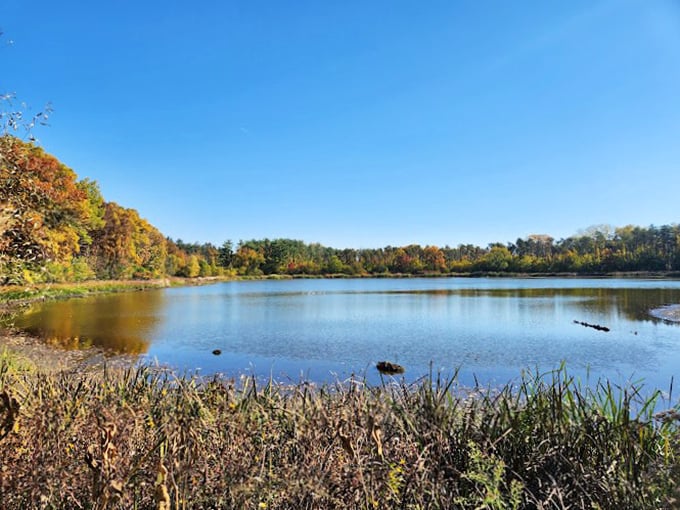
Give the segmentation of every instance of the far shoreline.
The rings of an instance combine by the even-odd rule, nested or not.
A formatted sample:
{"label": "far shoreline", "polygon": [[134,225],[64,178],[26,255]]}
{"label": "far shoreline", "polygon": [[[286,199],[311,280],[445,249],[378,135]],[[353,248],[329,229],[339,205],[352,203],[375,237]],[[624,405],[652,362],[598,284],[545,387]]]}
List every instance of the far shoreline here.
{"label": "far shoreline", "polygon": [[209,285],[219,283],[241,281],[285,280],[306,279],[409,279],[460,278],[473,279],[477,278],[522,279],[589,279],[680,280],[680,271],[638,271],[634,272],[588,273],[561,272],[539,273],[489,272],[447,273],[390,273],[356,274],[335,273],[329,274],[288,274],[232,275],[190,278],[180,277],[170,277],[146,280],[89,280],[80,282],[42,283],[23,285],[0,285],[0,320],[3,312],[7,313],[34,302],[85,297],[92,295],[151,290],[174,287]]}

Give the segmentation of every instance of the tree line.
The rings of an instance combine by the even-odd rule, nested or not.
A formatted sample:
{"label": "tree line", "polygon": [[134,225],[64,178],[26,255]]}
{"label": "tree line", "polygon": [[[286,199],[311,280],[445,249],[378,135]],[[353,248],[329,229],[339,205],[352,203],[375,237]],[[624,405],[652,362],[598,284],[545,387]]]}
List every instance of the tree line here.
{"label": "tree line", "polygon": [[641,271],[680,271],[680,226],[676,224],[649,227],[627,226],[617,228],[598,226],[566,239],[555,240],[547,235],[533,235],[507,243],[493,243],[485,247],[463,244],[453,247],[411,245],[373,249],[338,249],[291,239],[240,240],[236,245],[230,239],[218,247],[210,243],[188,243],[168,238],[132,209],[105,201],[96,182],[78,178],[75,172],[34,144],[7,134],[0,137],[0,284],[79,281],[93,279],[150,279],[168,276],[199,277],[230,275],[389,275],[402,274],[425,275],[483,273],[568,273],[587,274]]}
{"label": "tree line", "polygon": [[244,275],[286,274],[291,275],[343,274],[348,275],[381,275],[408,274],[419,275],[493,273],[562,273],[593,274],[648,271],[657,272],[680,271],[680,224],[660,226],[611,228],[607,226],[594,227],[581,234],[556,241],[548,235],[532,235],[506,244],[494,243],[484,248],[470,244],[461,244],[456,247],[423,246],[416,244],[399,247],[388,246],[376,249],[337,249],[290,239],[258,240],[240,241],[235,251],[230,240],[217,250],[216,258],[223,267]]}

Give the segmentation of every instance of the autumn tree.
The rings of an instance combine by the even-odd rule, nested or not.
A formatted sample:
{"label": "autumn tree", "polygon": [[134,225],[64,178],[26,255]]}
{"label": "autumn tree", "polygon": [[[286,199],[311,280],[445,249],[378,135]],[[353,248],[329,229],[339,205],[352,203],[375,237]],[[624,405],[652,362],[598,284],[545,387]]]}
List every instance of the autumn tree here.
{"label": "autumn tree", "polygon": [[10,135],[5,135],[0,138],[0,260],[4,261],[5,274],[16,273],[7,266],[22,267],[25,278],[32,272],[38,277],[37,269],[48,264],[64,267],[70,265],[75,257],[91,244],[90,230],[102,224],[101,196],[94,181],[79,181],[73,171],[32,143],[22,141]]}
{"label": "autumn tree", "polygon": [[184,272],[184,276],[191,278],[195,278],[199,276],[201,271],[201,266],[199,262],[199,258],[195,255],[190,255],[188,259],[186,267]]}
{"label": "autumn tree", "polygon": [[259,251],[252,248],[246,245],[240,245],[238,248],[234,257],[234,265],[240,274],[244,274],[253,275],[262,274],[262,270],[261,268],[265,261],[264,255]]}
{"label": "autumn tree", "polygon": [[100,278],[156,278],[165,274],[167,251],[166,239],[157,229],[141,218],[136,210],[124,208],[113,202],[105,203],[104,223],[102,227],[93,232],[92,260],[97,274]]}
{"label": "autumn tree", "polygon": [[477,262],[476,267],[478,270],[485,271],[502,272],[507,271],[512,261],[512,255],[507,247],[499,243],[498,243],[491,246],[487,254],[485,255]]}
{"label": "autumn tree", "polygon": [[426,246],[423,252],[422,258],[425,269],[434,272],[442,272],[446,271],[446,261],[443,253],[441,249],[435,246]]}

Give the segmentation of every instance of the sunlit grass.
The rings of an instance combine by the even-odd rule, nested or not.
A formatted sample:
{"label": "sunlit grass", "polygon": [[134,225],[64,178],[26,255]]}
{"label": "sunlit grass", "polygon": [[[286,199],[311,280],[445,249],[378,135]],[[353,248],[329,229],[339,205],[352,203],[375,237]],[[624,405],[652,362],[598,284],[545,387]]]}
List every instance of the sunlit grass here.
{"label": "sunlit grass", "polygon": [[36,370],[36,366],[31,360],[20,354],[6,348],[0,348],[0,370],[11,373],[13,376],[25,372],[32,372]]}
{"label": "sunlit grass", "polygon": [[164,287],[168,285],[163,281],[91,281],[82,283],[62,284],[47,284],[20,286],[0,286],[0,302],[6,302],[41,299],[57,299],[86,296],[91,294],[141,290]]}
{"label": "sunlit grass", "polygon": [[680,476],[679,408],[656,414],[661,402],[659,392],[644,398],[640,387],[615,388],[604,382],[593,388],[583,388],[562,369],[544,376],[526,375],[514,384],[498,389],[462,388],[455,378],[445,380],[432,377],[411,386],[395,383],[370,388],[360,379],[330,386],[258,384],[253,378],[237,381],[180,377],[148,367],[95,374],[43,374],[6,369],[3,359],[0,374],[0,496],[4,508],[430,508],[498,509],[523,508],[673,508]]}

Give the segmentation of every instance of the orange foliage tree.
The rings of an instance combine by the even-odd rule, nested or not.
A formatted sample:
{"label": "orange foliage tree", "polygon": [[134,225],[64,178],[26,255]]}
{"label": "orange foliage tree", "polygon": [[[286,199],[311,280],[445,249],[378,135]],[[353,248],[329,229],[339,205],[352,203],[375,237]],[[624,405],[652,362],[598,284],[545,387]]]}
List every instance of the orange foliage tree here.
{"label": "orange foliage tree", "polygon": [[92,232],[93,243],[91,253],[92,264],[99,278],[155,278],[164,276],[167,252],[167,245],[165,237],[154,227],[141,217],[136,210],[124,208],[113,202],[107,202],[104,208],[104,221],[102,227]]}
{"label": "orange foliage tree", "polygon": [[55,265],[69,265],[91,241],[86,232],[102,223],[101,212],[96,201],[101,198],[95,183],[88,181],[79,181],[73,171],[35,145],[6,134],[0,138],[0,262],[3,266],[6,281],[17,278],[48,263]]}

